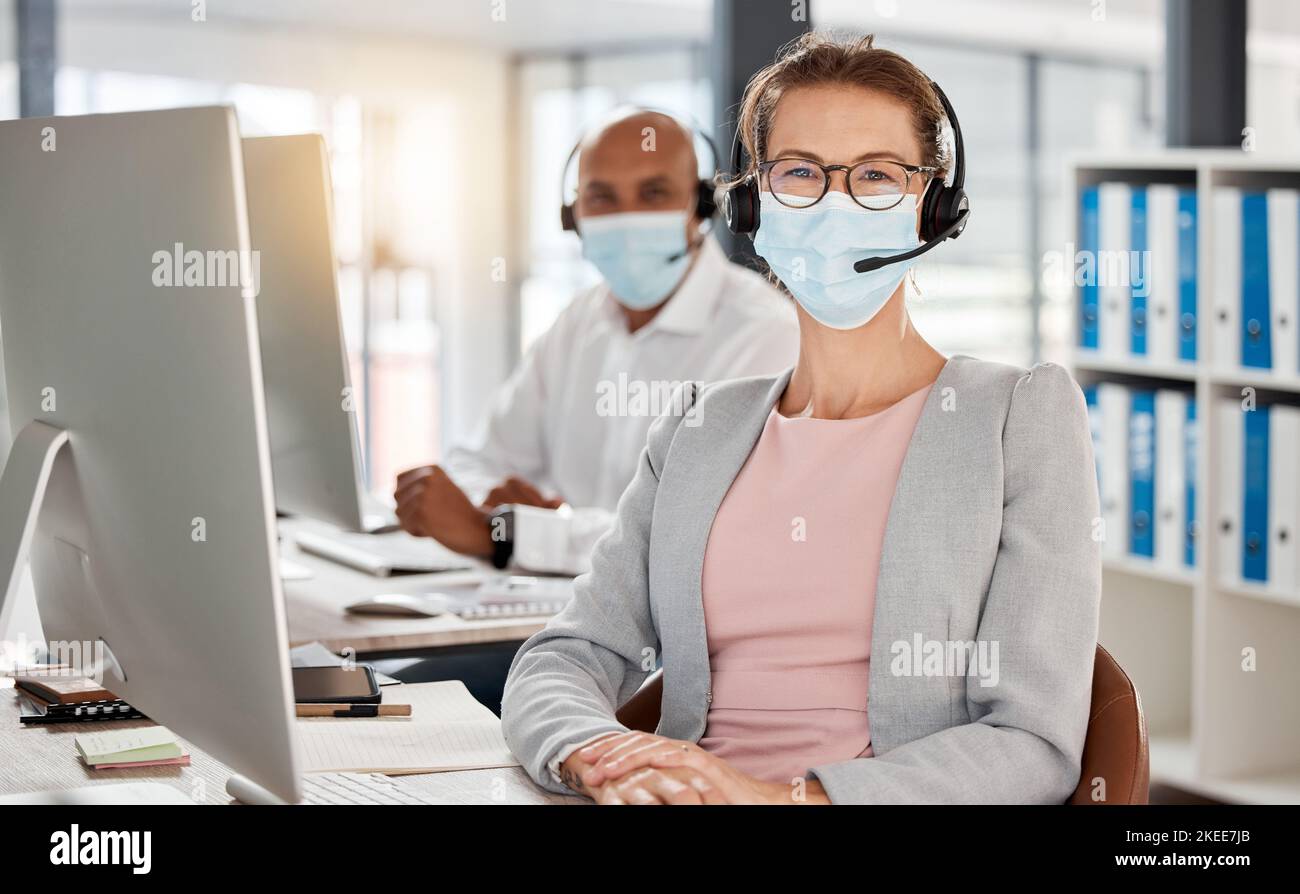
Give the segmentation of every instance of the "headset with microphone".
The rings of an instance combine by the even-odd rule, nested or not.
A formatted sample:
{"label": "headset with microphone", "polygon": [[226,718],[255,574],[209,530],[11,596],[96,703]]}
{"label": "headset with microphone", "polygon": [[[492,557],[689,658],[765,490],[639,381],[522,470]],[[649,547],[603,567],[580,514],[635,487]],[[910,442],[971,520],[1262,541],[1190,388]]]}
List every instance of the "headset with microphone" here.
{"label": "headset with microphone", "polygon": [[[865,258],[854,263],[854,271],[864,273],[920,256],[946,240],[959,237],[967,224],[970,214],[969,201],[964,189],[965,164],[963,136],[956,113],[945,94],[935,81],[929,82],[941,104],[952,128],[954,148],[954,164],[952,185],[946,185],[942,179],[931,179],[921,200],[920,227],[921,246],[893,256]],[[752,235],[760,225],[760,188],[757,172],[751,172],[725,190],[722,204],[723,214],[732,233]],[[733,168],[738,174],[742,167],[742,142],[738,131],[733,146]]]}
{"label": "headset with microphone", "polygon": [[[628,108],[628,114],[652,113],[668,117],[708,147],[712,162],[712,171],[717,171],[720,159],[716,145],[712,139],[700,129],[683,121],[677,114],[650,106],[633,106]],[[714,179],[701,177],[696,182],[695,189],[696,195],[693,207],[694,215],[702,222],[711,220],[719,208],[715,193],[716,187]],[[563,203],[560,210],[562,230],[578,232],[578,224],[575,208],[576,200]],[[573,146],[567,157],[561,173],[561,197],[565,194],[569,170],[578,156],[585,139],[586,135]]]}

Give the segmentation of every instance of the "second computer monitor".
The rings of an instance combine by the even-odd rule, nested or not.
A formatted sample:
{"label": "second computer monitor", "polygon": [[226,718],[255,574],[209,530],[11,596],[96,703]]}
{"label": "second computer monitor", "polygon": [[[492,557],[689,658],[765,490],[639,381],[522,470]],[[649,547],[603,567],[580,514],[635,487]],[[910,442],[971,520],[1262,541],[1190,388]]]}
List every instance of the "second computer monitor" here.
{"label": "second computer monitor", "polygon": [[259,325],[277,508],[285,513],[316,518],[354,532],[382,525],[367,509],[357,427],[357,396],[352,390],[341,316],[332,228],[332,194],[327,150],[319,134],[244,139],[243,149],[252,242],[260,255]]}

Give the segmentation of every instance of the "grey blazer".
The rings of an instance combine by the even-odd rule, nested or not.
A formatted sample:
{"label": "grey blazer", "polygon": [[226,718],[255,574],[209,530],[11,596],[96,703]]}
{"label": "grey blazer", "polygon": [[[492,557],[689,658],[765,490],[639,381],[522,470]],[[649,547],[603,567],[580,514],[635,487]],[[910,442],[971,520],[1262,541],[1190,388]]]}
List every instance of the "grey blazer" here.
{"label": "grey blazer", "polygon": [[[874,756],[809,768],[835,803],[915,803],[1064,802],[1077,784],[1088,716],[1100,596],[1099,510],[1089,425],[1081,391],[1065,370],[1051,363],[1024,370],[956,355],[948,361],[927,398],[905,458],[888,517],[877,584],[867,705]],[[547,765],[564,747],[621,727],[613,715],[661,661],[665,673],[660,735],[697,742],[704,732],[712,693],[700,580],[706,544],[716,511],[755,444],[791,373],[700,386],[689,413],[660,417],[652,427],[635,476],[619,502],[615,527],[594,546],[591,572],[577,580],[573,602],[522,646],[511,667],[502,704],[504,735],[513,752],[540,786],[564,792]],[[993,674],[965,676],[959,652],[981,649]]]}

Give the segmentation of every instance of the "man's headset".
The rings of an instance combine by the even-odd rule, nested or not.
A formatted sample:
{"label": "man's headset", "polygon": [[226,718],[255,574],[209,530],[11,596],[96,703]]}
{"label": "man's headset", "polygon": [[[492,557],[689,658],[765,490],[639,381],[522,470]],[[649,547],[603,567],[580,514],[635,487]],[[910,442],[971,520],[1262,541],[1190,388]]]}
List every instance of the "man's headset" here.
{"label": "man's headset", "polygon": [[[854,263],[854,271],[863,273],[920,256],[946,240],[960,236],[970,218],[969,201],[964,189],[965,162],[963,137],[956,113],[945,94],[936,82],[931,81],[931,86],[942,106],[953,130],[954,158],[953,183],[947,186],[941,179],[932,179],[922,197],[920,221],[920,236],[924,243],[915,249],[894,256],[865,258]],[[752,234],[757,231],[760,221],[760,183],[756,172],[751,172],[724,191],[722,209],[728,226],[734,234]],[[737,174],[742,168],[742,142],[738,131],[733,145],[732,164]]]}
{"label": "man's headset", "polygon": [[[646,106],[634,106],[627,109],[629,114],[651,113],[665,116],[675,121],[686,131],[708,146],[712,163],[711,170],[717,171],[720,159],[716,145],[702,130],[686,123],[677,115],[662,109]],[[719,209],[715,193],[716,188],[713,178],[697,179],[694,214],[702,222],[710,220]],[[562,230],[576,232],[578,228],[575,212],[576,200],[562,204],[560,211]],[[561,197],[565,194],[569,170],[578,156],[586,137],[585,133],[575,144],[567,157],[561,173]]]}

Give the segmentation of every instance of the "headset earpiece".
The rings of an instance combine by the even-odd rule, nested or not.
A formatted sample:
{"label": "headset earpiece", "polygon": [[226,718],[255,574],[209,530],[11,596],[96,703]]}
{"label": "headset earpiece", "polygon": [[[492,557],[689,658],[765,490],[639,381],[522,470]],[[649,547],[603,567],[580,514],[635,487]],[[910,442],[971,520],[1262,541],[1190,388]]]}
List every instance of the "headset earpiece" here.
{"label": "headset earpiece", "polygon": [[560,214],[561,227],[563,231],[571,231],[576,232],[577,229],[573,203],[566,203],[561,205]]}
{"label": "headset earpiece", "polygon": [[759,227],[759,192],[756,177],[751,174],[725,189],[723,197],[723,213],[729,229],[734,234],[753,234]]}
{"label": "headset earpiece", "polygon": [[[920,222],[920,237],[922,242],[927,242],[937,237],[960,219],[962,214],[969,209],[969,203],[963,187],[955,184],[949,187],[941,180],[935,179],[930,182],[922,198]],[[946,238],[955,238],[960,235],[965,224],[963,220],[961,227]]]}
{"label": "headset earpiece", "polygon": [[[959,122],[954,109],[947,97],[937,83],[932,81],[931,86],[947,117],[953,132],[954,156],[953,185],[946,185],[942,179],[932,179],[928,185],[922,200],[920,238],[924,243],[938,238],[952,239],[960,236],[968,220],[969,200],[964,190],[965,168],[964,142]],[[955,225],[955,230],[945,236],[939,236]]]}
{"label": "headset earpiece", "polygon": [[936,233],[942,232],[950,226],[957,225],[957,228],[946,238],[956,238],[961,235],[968,219],[966,215],[969,209],[969,201],[963,188],[952,186],[944,189],[938,200],[936,215],[938,226]]}

